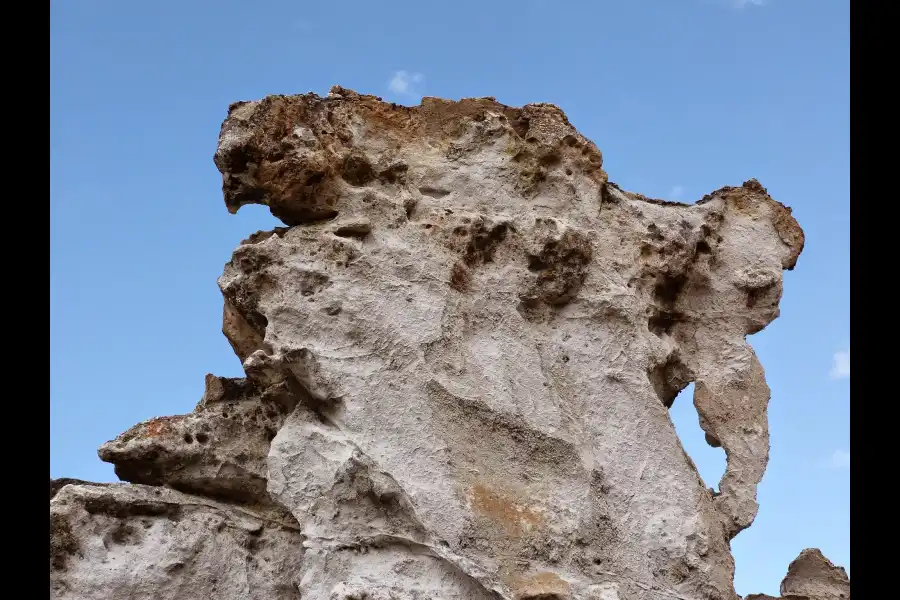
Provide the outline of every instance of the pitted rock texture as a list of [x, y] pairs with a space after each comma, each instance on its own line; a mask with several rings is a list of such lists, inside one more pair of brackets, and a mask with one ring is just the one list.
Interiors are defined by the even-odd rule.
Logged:
[[194, 412], [185, 416], [155, 418], [137, 425], [101, 447], [99, 453], [102, 460], [115, 464], [116, 473], [122, 480], [149, 485], [166, 485], [179, 490], [246, 504], [272, 504], [267, 492], [267, 458], [270, 443], [297, 401], [296, 394], [287, 391], [286, 385], [258, 386], [246, 379], [230, 379], [207, 375], [205, 393]]
[[817, 549], [805, 549], [800, 554], [790, 565], [787, 574], [780, 587], [780, 597], [776, 598], [763, 594], [754, 594], [747, 596], [745, 600], [850, 600], [850, 581], [845, 570], [833, 564]]
[[[290, 513], [301, 534], [292, 579], [301, 598], [588, 599], [736, 599], [729, 542], [757, 513], [756, 490], [768, 460], [767, 384], [747, 337], [777, 318], [783, 270], [795, 267], [804, 236], [790, 212], [754, 180], [709, 194], [694, 205], [661, 202], [622, 190], [608, 181], [598, 148], [574, 129], [559, 108], [545, 103], [512, 109], [488, 98], [453, 101], [425, 98], [419, 107], [402, 107], [337, 87], [328, 95], [277, 96], [231, 105], [215, 154], [229, 211], [251, 202], [267, 205], [287, 226], [252, 235], [236, 249], [219, 282], [224, 298], [223, 331], [243, 364], [246, 380], [207, 377], [207, 393], [193, 414], [144, 422], [101, 448], [101, 455], [128, 481], [198, 494], [284, 522]], [[678, 393], [694, 381], [694, 402], [709, 443], [724, 448], [729, 462], [717, 493], [706, 489], [679, 441], [667, 412]]]
[[92, 486], [68, 483], [52, 498], [50, 506], [50, 597], [90, 600], [129, 599], [134, 600], [219, 598], [225, 600], [299, 600], [296, 580], [303, 560], [303, 537], [295, 521], [283, 522], [205, 498], [188, 495], [164, 488], [135, 485]]

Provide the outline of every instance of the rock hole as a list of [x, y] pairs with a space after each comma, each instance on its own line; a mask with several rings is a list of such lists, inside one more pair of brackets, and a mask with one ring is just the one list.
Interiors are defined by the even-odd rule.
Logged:
[[669, 411], [669, 415], [684, 450], [694, 463], [705, 486], [717, 494], [719, 483], [726, 470], [726, 457], [717, 440], [709, 438], [701, 428], [698, 413], [693, 403], [694, 387], [692, 382], [682, 390], [673, 401]]
[[442, 189], [425, 186], [419, 188], [419, 191], [422, 195], [437, 199], [443, 198], [451, 193], [449, 191]]
[[307, 178], [304, 185], [310, 186], [314, 186], [322, 181], [325, 177], [325, 173], [321, 171], [310, 174]]
[[648, 372], [648, 378], [660, 400], [666, 408], [671, 408], [675, 399], [682, 390], [692, 381], [692, 377], [686, 366], [682, 363], [677, 352], [673, 352], [664, 362], [653, 367]]
[[505, 223], [499, 223], [489, 229], [482, 224], [475, 226], [472, 231], [472, 236], [466, 248], [465, 257], [466, 264], [472, 266], [480, 262], [487, 263], [492, 262], [494, 253], [498, 245], [505, 240], [508, 230], [513, 229]]
[[209, 439], [207, 434], [201, 432], [196, 435], [196, 439], [198, 443], [203, 444], [207, 443]]
[[666, 335], [670, 335], [673, 328], [676, 324], [684, 320], [684, 315], [676, 311], [663, 311], [655, 310], [648, 320], [648, 327], [650, 331], [659, 337]]
[[337, 227], [334, 231], [334, 235], [344, 238], [353, 238], [362, 240], [370, 234], [372, 228], [370, 223], [352, 223]]
[[407, 198], [404, 202], [404, 209], [407, 219], [411, 221], [414, 216], [417, 205], [417, 201], [413, 198]]
[[375, 172], [366, 157], [358, 154], [351, 154], [346, 158], [342, 167], [342, 178], [350, 184], [359, 187], [367, 184], [377, 177]]
[[240, 174], [246, 172], [249, 163], [259, 160], [254, 154], [251, 149], [244, 146], [236, 146], [227, 154], [227, 159], [229, 166], [229, 171], [235, 174]]
[[192, 434], [185, 434], [183, 437], [184, 442], [190, 444], [194, 441], [192, 436], [190, 435]]
[[530, 127], [530, 119], [524, 116], [520, 116], [511, 123], [511, 125], [516, 133], [520, 138], [525, 138]]
[[542, 166], [551, 167], [555, 166], [561, 162], [561, 157], [558, 153], [554, 152], [550, 152], [541, 156], [538, 161]]
[[[305, 225], [332, 220], [338, 216], [338, 211], [331, 208], [311, 207], [307, 205], [303, 205], [299, 207], [294, 204], [269, 204], [269, 208], [274, 216], [290, 227], [301, 225]], [[325, 204], [333, 204], [333, 199], [328, 199]]]
[[766, 286], [747, 290], [746, 303], [746, 308], [751, 309], [761, 303], [768, 307], [776, 307], [780, 298], [778, 294], [770, 294], [775, 288], [774, 284]]
[[536, 272], [545, 270], [550, 267], [546, 262], [542, 260], [539, 256], [535, 255], [528, 255], [528, 270], [532, 272]]
[[669, 308], [674, 306], [687, 281], [687, 277], [683, 274], [675, 276], [669, 275], [664, 275], [659, 279], [654, 288], [654, 295], [657, 301], [665, 307]]

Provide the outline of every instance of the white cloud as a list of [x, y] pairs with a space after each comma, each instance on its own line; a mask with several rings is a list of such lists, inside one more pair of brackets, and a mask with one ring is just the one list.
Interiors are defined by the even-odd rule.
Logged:
[[836, 450], [832, 455], [830, 463], [831, 467], [839, 469], [850, 469], [850, 451]]
[[416, 84], [420, 83], [424, 80], [424, 76], [420, 73], [411, 73], [404, 70], [399, 70], [394, 73], [388, 85], [389, 90], [397, 95], [413, 97], [418, 95], [415, 90]]
[[749, 5], [758, 6], [763, 6], [766, 0], [733, 0], [734, 7], [738, 9], [742, 9]]
[[845, 351], [836, 352], [833, 356], [833, 364], [830, 373], [830, 378], [835, 379], [850, 378], [850, 350], [849, 348]]
[[680, 185], [676, 185], [672, 187], [669, 193], [670, 198], [676, 200], [682, 197], [684, 192], [684, 188]]

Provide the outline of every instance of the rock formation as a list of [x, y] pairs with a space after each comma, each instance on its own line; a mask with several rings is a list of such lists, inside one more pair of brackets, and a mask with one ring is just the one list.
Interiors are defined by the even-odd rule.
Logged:
[[[243, 364], [246, 379], [207, 377], [205, 395], [192, 414], [145, 421], [101, 447], [100, 454], [128, 484], [51, 486], [51, 587], [54, 598], [505, 599], [735, 600], [730, 542], [757, 515], [756, 489], [768, 460], [767, 388], [762, 368], [746, 338], [777, 318], [784, 269], [793, 269], [804, 244], [804, 234], [786, 207], [772, 199], [756, 180], [715, 191], [693, 205], [659, 201], [623, 190], [608, 180], [598, 148], [574, 129], [558, 107], [542, 103], [513, 109], [486, 97], [455, 102], [426, 97], [418, 107], [403, 107], [337, 87], [328, 95], [273, 96], [230, 106], [214, 159], [222, 174], [225, 204], [232, 213], [247, 203], [265, 204], [287, 227], [253, 234], [236, 249], [219, 282], [224, 298], [223, 331]], [[683, 449], [666, 410], [690, 382], [707, 442], [725, 449], [728, 465], [717, 492], [706, 488]], [[797, 584], [782, 593], [830, 599], [816, 584]]]
[[776, 598], [763, 594], [755, 594], [748, 596], [745, 600], [850, 600], [850, 582], [845, 570], [832, 564], [818, 549], [805, 549], [789, 566], [788, 574], [782, 582], [780, 588], [781, 598]]

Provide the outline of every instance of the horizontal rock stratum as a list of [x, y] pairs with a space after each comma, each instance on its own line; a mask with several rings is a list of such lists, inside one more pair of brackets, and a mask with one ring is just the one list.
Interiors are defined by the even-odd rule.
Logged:
[[[253, 234], [236, 249], [219, 282], [224, 298], [223, 331], [243, 364], [245, 379], [207, 377], [205, 395], [193, 413], [141, 422], [99, 450], [128, 484], [51, 486], [51, 594], [56, 598], [447, 599], [734, 600], [734, 563], [728, 544], [757, 514], [756, 490], [768, 460], [767, 388], [762, 367], [746, 339], [777, 317], [784, 269], [794, 268], [805, 238], [794, 217], [755, 180], [715, 191], [691, 206], [651, 199], [609, 183], [598, 148], [574, 129], [558, 107], [546, 103], [509, 108], [488, 97], [455, 101], [428, 98], [409, 108], [335, 86], [329, 95], [274, 96], [230, 106], [215, 155], [228, 211], [250, 203], [265, 204], [287, 227]], [[725, 450], [728, 466], [716, 492], [706, 488], [676, 435], [667, 407], [690, 382], [706, 441]], [[812, 583], [791, 589], [798, 598], [820, 599], [819, 569], [808, 569]]]

